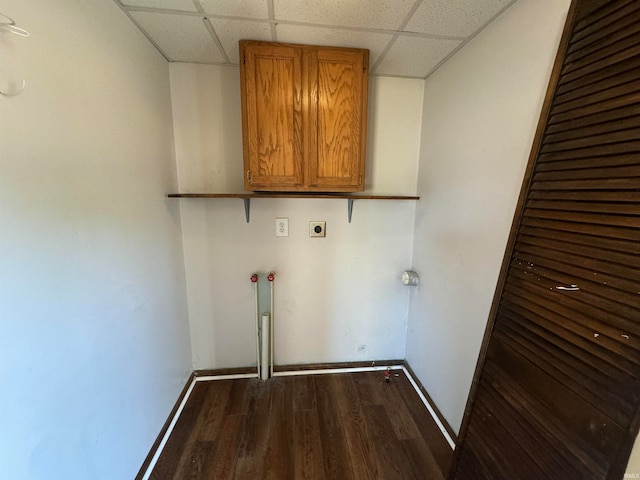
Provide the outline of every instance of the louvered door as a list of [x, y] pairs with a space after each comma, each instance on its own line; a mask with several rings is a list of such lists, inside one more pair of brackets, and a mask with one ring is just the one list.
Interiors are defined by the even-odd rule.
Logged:
[[459, 479], [621, 479], [634, 440], [638, 432], [640, 390], [640, 4], [637, 0], [576, 0], [572, 5], [525, 182], [463, 425], [451, 477]]

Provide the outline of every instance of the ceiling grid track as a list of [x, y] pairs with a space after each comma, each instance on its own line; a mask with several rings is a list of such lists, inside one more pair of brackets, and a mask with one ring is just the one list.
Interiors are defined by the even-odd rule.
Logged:
[[158, 51], [165, 59], [168, 62], [172, 62], [171, 58], [164, 51], [154, 40], [149, 34], [136, 20], [131, 14], [129, 10], [119, 1], [116, 1], [116, 3], [119, 7], [132, 22]]
[[270, 23], [271, 37], [272, 35], [272, 41], [277, 42], [277, 30], [276, 26], [277, 26], [275, 19], [275, 12], [273, 0], [267, 0], [267, 5]]
[[302, 0], [254, 0], [250, 2], [219, 2], [211, 0], [113, 0], [168, 61], [225, 66], [238, 66], [237, 45], [240, 39], [305, 44], [317, 44], [367, 49], [371, 52], [370, 73], [376, 76], [423, 79], [437, 69], [480, 31], [513, 4], [515, 0], [466, 0], [462, 2], [427, 2], [423, 0], [359, 0], [307, 3]]
[[207, 30], [211, 36], [213, 40], [219, 49], [225, 60], [225, 63], [230, 64], [229, 58], [218, 37], [208, 17], [203, 17], [203, 21]]
[[227, 64], [231, 63], [225, 50], [216, 33], [199, 0], [192, 0], [199, 14], [203, 15], [202, 19], [205, 27], [214, 42], [218, 48], [225, 61], [226, 65]]
[[[283, 19], [271, 18], [256, 18], [231, 15], [213, 14], [208, 14], [203, 11], [187, 11], [164, 9], [149, 7], [121, 7], [127, 12], [152, 13], [162, 15], [171, 15], [193, 17], [206, 17], [214, 19], [241, 21], [256, 23], [264, 23], [276, 25], [280, 24], [286, 25], [343, 30], [357, 32], [374, 33], [431, 39], [448, 40], [458, 40], [463, 41], [469, 38], [464, 36], [448, 35], [407, 31], [378, 28], [341, 25], [335, 25]], [[271, 3], [274, 0], [267, 0]], [[424, 0], [418, 0], [419, 3]], [[518, 0], [511, 0], [514, 2]]]
[[514, 4], [518, 1], [516, 0], [511, 0], [509, 4], [504, 7], [498, 12], [488, 21], [479, 29], [473, 34], [467, 38], [457, 47], [453, 50], [446, 56], [431, 70], [425, 75], [425, 79], [434, 73], [452, 57], [489, 25], [493, 22]]
[[[372, 65], [370, 70], [372, 74], [375, 74], [376, 69], [381, 62], [385, 57], [399, 36], [399, 32], [394, 35], [385, 48], [377, 60], [374, 65]], [[403, 31], [406, 26], [409, 22], [422, 2], [424, 0], [416, 0], [410, 11], [409, 11], [398, 28], [398, 31]]]

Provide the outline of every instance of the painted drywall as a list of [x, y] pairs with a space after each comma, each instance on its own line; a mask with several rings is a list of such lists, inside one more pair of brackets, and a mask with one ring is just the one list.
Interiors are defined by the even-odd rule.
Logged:
[[629, 460], [624, 478], [636, 479], [640, 479], [640, 437], [637, 437]]
[[420, 286], [411, 293], [406, 358], [452, 428], [457, 431], [460, 426], [520, 188], [553, 63], [569, 5], [569, 0], [521, 0], [508, 9], [425, 82], [418, 190], [421, 199], [416, 208], [413, 264], [423, 278]]
[[[275, 362], [286, 364], [404, 358], [409, 288], [402, 285], [399, 276], [410, 266], [415, 202], [356, 201], [351, 225], [347, 222], [347, 200], [256, 199], [251, 202], [251, 222], [246, 224], [242, 200], [179, 200], [182, 212], [194, 368], [225, 368], [256, 364], [253, 287], [249, 280], [251, 272], [275, 271]], [[242, 149], [238, 68], [184, 64], [171, 64], [171, 82], [180, 191], [187, 192], [243, 192]], [[367, 189], [368, 193], [415, 194], [422, 108], [423, 80], [376, 78], [371, 81], [369, 127]], [[326, 239], [309, 238], [309, 221], [327, 221]], [[288, 217], [290, 236], [275, 238], [275, 217]]]
[[4, 0], [0, 9], [32, 34], [26, 39], [0, 30], [0, 85], [9, 89], [13, 79], [26, 78], [26, 88], [20, 96], [0, 99], [0, 446], [0, 478], [18, 480], [133, 479], [188, 378], [191, 365], [179, 207], [164, 196], [176, 186], [168, 64], [139, 32], [114, 2], [101, 0], [70, 0], [60, 1]]

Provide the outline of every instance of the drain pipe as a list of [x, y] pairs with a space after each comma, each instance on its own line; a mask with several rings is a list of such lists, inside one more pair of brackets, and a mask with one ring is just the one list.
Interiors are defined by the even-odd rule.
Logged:
[[262, 356], [262, 368], [260, 372], [260, 377], [263, 381], [267, 380], [270, 376], [270, 372], [268, 367], [269, 363], [269, 349], [270, 337], [269, 333], [270, 329], [270, 320], [268, 311], [262, 314], [261, 330]]

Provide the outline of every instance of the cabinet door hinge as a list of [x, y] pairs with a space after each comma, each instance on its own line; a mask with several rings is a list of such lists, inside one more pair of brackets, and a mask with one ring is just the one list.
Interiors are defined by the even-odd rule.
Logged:
[[247, 182], [251, 183], [251, 172], [248, 170], [247, 169], [246, 176]]
[[246, 64], [246, 52], [243, 52], [243, 64]]

